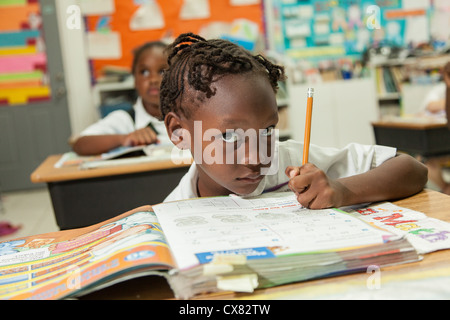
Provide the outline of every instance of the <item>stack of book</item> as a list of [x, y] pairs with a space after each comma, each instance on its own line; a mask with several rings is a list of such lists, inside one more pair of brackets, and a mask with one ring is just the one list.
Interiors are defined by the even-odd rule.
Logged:
[[[156, 274], [166, 277], [177, 298], [190, 298], [202, 293], [225, 291], [250, 292], [256, 289], [305, 280], [357, 272], [365, 272], [372, 266], [380, 267], [417, 261], [421, 259], [419, 254], [442, 248], [421, 247], [421, 241], [426, 242], [420, 234], [393, 227], [412, 221], [417, 228], [427, 228], [426, 218], [423, 214], [387, 203], [382, 207], [373, 206], [347, 212], [338, 209], [310, 210], [301, 206], [290, 191], [246, 199], [234, 196], [203, 198], [172, 202], [137, 208], [105, 222], [89, 227], [33, 236], [0, 243], [0, 299], [57, 299], [80, 296], [128, 279], [151, 274]], [[433, 219], [433, 231], [443, 227], [450, 229], [447, 224]]]

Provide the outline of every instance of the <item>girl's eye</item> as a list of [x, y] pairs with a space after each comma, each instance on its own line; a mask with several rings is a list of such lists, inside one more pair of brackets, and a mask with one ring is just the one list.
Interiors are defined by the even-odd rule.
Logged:
[[237, 133], [233, 131], [228, 131], [222, 134], [222, 140], [227, 143], [233, 143], [239, 140], [239, 137]]
[[275, 127], [273, 126], [271, 126], [263, 130], [261, 130], [261, 135], [264, 136], [271, 136], [273, 134]]
[[140, 72], [142, 76], [147, 77], [151, 74], [150, 73], [149, 70], [143, 69], [145, 70], [143, 70]]

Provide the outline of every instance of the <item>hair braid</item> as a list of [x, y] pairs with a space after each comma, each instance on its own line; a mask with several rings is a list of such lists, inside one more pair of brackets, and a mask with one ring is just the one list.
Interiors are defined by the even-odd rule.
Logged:
[[215, 88], [211, 85], [223, 76], [235, 74], [243, 74], [252, 72], [264, 74], [268, 79], [275, 93], [278, 87], [278, 81], [284, 79], [284, 68], [274, 64], [260, 55], [253, 56], [250, 52], [229, 41], [220, 39], [206, 40], [200, 36], [192, 33], [186, 33], [181, 35], [167, 48], [169, 69], [165, 71], [161, 85], [160, 106], [163, 119], [168, 112], [173, 111], [189, 117], [192, 107], [211, 97], [215, 94]]

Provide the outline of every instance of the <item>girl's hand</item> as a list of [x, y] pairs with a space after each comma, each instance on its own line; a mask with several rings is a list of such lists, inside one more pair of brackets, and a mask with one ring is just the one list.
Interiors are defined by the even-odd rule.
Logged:
[[345, 195], [350, 191], [347, 188], [339, 182], [328, 178], [324, 172], [311, 163], [308, 163], [300, 167], [296, 167], [290, 166], [286, 168], [285, 173], [290, 179], [288, 186], [295, 193], [300, 204], [311, 209], [320, 209], [334, 207], [339, 207], [343, 205]]
[[146, 128], [139, 129], [125, 136], [125, 137], [122, 144], [124, 146], [130, 146], [147, 145], [152, 144], [158, 142], [158, 139], [156, 133], [149, 127], [144, 127]]

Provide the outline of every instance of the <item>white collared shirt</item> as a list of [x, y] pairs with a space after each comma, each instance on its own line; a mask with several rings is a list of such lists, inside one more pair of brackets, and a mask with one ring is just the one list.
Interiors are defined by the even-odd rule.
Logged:
[[[350, 176], [366, 172], [378, 166], [388, 159], [393, 158], [396, 154], [396, 149], [394, 148], [376, 145], [364, 145], [353, 143], [341, 149], [320, 147], [315, 145], [310, 145], [309, 158], [309, 162], [315, 165], [326, 173], [329, 178], [334, 179]], [[290, 179], [285, 175], [285, 170], [287, 166], [301, 166], [302, 158], [303, 143], [292, 140], [278, 143], [278, 156], [275, 154], [271, 169], [274, 174], [266, 175], [253, 193], [246, 196], [255, 196], [260, 194], [286, 182]], [[198, 197], [197, 191], [198, 169], [195, 163], [193, 163], [186, 174], [182, 178], [179, 184], [166, 198], [163, 202], [173, 201]], [[281, 190], [286, 190], [288, 186], [284, 186]]]
[[133, 107], [135, 111], [135, 119], [133, 120], [128, 112], [123, 110], [117, 110], [110, 113], [106, 116], [95, 123], [91, 125], [81, 132], [80, 136], [91, 135], [125, 134], [131, 133], [138, 129], [145, 128], [150, 122], [158, 132], [158, 138], [167, 142], [169, 141], [168, 135], [163, 121], [159, 120], [148, 113], [143, 106], [142, 99], [139, 97]]

